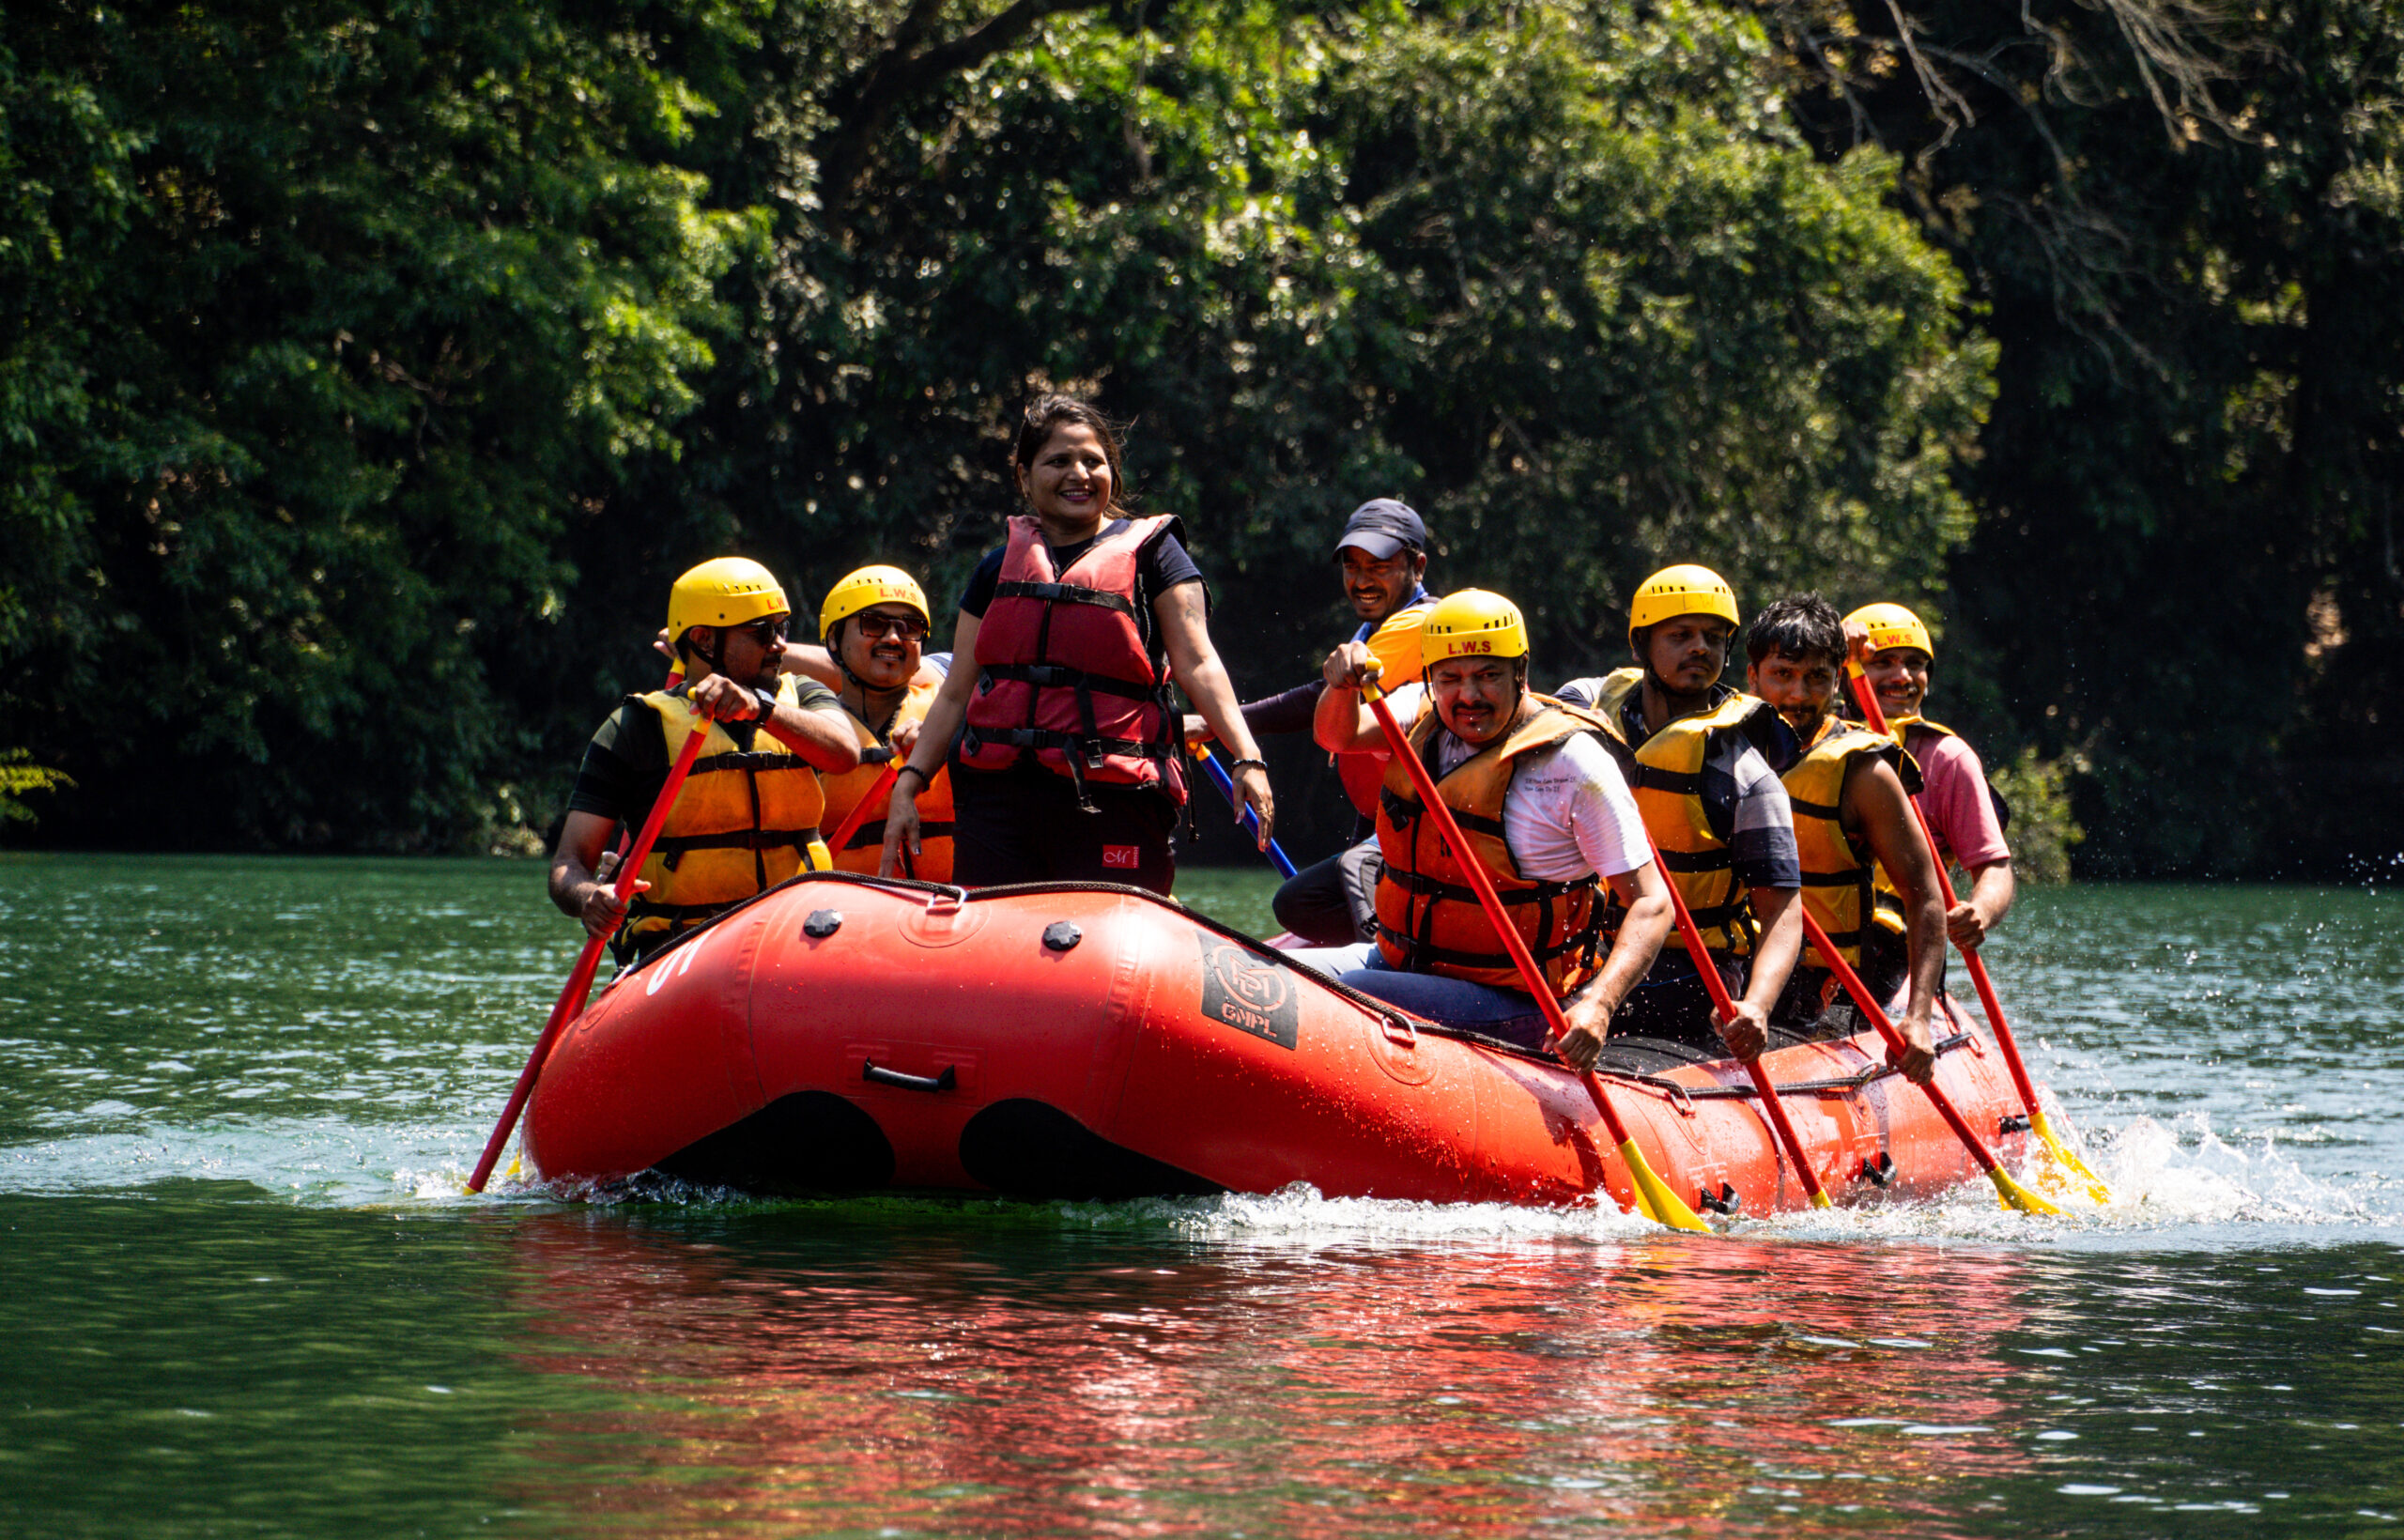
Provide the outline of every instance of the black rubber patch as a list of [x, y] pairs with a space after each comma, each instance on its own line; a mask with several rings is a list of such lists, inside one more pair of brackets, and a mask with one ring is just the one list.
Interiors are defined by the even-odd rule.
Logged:
[[843, 916], [839, 910], [820, 909], [810, 913], [805, 921], [803, 928], [805, 935], [814, 939], [823, 939], [835, 933], [843, 924]]
[[1299, 1002], [1294, 973], [1238, 947], [1219, 943], [1206, 933], [1197, 932], [1202, 944], [1203, 976], [1200, 1009], [1203, 1016], [1290, 1050], [1296, 1048], [1299, 1027]]
[[975, 1115], [962, 1132], [958, 1152], [971, 1178], [1000, 1194], [1030, 1199], [1116, 1200], [1148, 1196], [1218, 1194], [1225, 1189], [1205, 1179], [1102, 1139], [1056, 1107], [1028, 1098], [994, 1102]]
[[771, 1195], [848, 1191], [890, 1186], [897, 1163], [889, 1140], [870, 1115], [844, 1098], [824, 1091], [805, 1091], [782, 1097], [743, 1120], [696, 1142], [658, 1163], [657, 1171], [690, 1182]]
[[1064, 953], [1077, 946], [1083, 937], [1080, 928], [1071, 921], [1063, 920], [1054, 922], [1046, 928], [1042, 934], [1043, 945], [1052, 951]]

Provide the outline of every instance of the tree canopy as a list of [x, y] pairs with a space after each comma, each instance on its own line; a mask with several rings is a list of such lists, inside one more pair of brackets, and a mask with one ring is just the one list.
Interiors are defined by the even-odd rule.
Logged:
[[1701, 559], [1731, 577], [1749, 608], [1795, 587], [1914, 603], [1940, 625], [1946, 697], [2004, 761], [2031, 746], [2073, 763], [2094, 870], [2253, 870], [2365, 850], [2359, 826], [2281, 846], [2339, 776], [2398, 763], [2383, 639], [2404, 623], [2389, 530], [2404, 397], [2396, 376], [2397, 21], [2365, 0], [2225, 20], [2178, 0], [1867, 8], [1828, 3], [1340, 4], [944, 0], [529, 5], [500, 12], [378, 0], [69, 8], [13, 7], [0, 61], [0, 743], [74, 778], [40, 807], [44, 838], [144, 845], [476, 849], [547, 814], [610, 701], [655, 676], [646, 647], [675, 572], [730, 550], [768, 561], [805, 613], [843, 571], [880, 559], [920, 572], [940, 608], [1010, 512], [1004, 429], [1029, 389], [1070, 388], [1124, 419], [1141, 506], [1179, 516], [1216, 593], [1218, 641], [1248, 695], [1295, 683], [1341, 632], [1327, 544], [1353, 503], [1399, 495], [1428, 518], [1439, 586], [1495, 586], [1529, 610], [1544, 676], [1617, 663], [1628, 589], [1657, 564]]

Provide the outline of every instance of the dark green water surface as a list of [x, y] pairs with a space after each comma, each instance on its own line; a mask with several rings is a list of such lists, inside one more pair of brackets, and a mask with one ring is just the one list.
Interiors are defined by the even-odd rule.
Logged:
[[[575, 948], [530, 865], [0, 858], [0, 1534], [1603, 1534], [2120, 1535], [2391, 1533], [2404, 1514], [2404, 1237], [2393, 1178], [2404, 1150], [2404, 952], [2395, 899], [2359, 890], [2095, 887], [2028, 895], [1993, 954], [2026, 1047], [2120, 1198], [2057, 1221], [2002, 1214], [1983, 1186], [1924, 1205], [1743, 1224], [1722, 1239], [1672, 1238], [1615, 1214], [1323, 1200], [1309, 1193], [1116, 1206], [910, 1199], [574, 1205], [521, 1187], [470, 1200], [458, 1189]], [[1265, 887], [1247, 874], [1194, 873], [1185, 896], [1256, 923]]]

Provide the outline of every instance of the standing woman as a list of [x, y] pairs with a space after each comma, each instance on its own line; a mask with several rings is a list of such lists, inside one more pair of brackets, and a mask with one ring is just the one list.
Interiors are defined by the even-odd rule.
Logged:
[[954, 881], [970, 887], [1047, 880], [1117, 881], [1168, 894], [1175, 879], [1170, 837], [1187, 794], [1179, 716], [1167, 702], [1171, 676], [1217, 736], [1239, 756], [1231, 764], [1241, 802], [1258, 813], [1261, 848], [1269, 841], [1274, 813], [1266, 770], [1208, 632], [1205, 588], [1170, 516], [1130, 518], [1121, 508], [1121, 449], [1108, 422], [1088, 404], [1052, 393], [1028, 406], [1013, 449], [1015, 483], [1032, 511], [1009, 518], [1008, 542], [980, 562], [959, 603], [951, 670], [893, 787], [882, 866], [888, 875], [901, 869], [900, 853], [920, 848], [917, 799], [949, 757], [952, 767]]

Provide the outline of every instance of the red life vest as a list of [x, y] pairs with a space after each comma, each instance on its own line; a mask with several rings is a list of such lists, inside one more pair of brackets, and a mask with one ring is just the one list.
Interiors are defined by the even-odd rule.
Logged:
[[976, 770], [1003, 770], [1032, 749], [1040, 763], [1078, 782], [1161, 786], [1180, 805], [1186, 799], [1179, 719], [1167, 705], [1165, 671], [1155, 667], [1135, 610], [1139, 552], [1146, 544], [1176, 522], [1166, 516], [1130, 521], [1124, 530], [1097, 538], [1063, 574], [1056, 572], [1037, 517], [1013, 516], [993, 601], [979, 623], [975, 654], [980, 676], [966, 710], [960, 762]]

